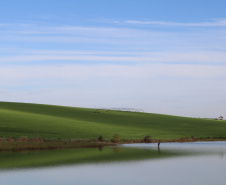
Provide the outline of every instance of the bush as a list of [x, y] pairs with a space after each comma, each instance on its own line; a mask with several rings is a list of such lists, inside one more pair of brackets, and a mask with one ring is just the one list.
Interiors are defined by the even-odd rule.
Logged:
[[114, 134], [112, 142], [113, 141], [115, 143], [119, 143], [121, 139], [119, 135], [118, 134]]
[[148, 135], [144, 137], [144, 142], [146, 143], [150, 143], [151, 141], [151, 137], [152, 136]]
[[98, 137], [98, 141], [102, 142], [103, 141], [104, 141], [103, 135], [102, 137], [101, 135]]
[[21, 136], [20, 139], [22, 141], [28, 141], [28, 137], [26, 136]]

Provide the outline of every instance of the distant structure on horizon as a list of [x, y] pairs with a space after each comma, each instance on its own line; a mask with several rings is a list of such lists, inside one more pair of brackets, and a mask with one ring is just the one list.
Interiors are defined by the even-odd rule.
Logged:
[[99, 109], [95, 108], [97, 110], [106, 110], [108, 111], [113, 110], [118, 111], [122, 112], [120, 111], [129, 112], [143, 112], [145, 111], [141, 109], [131, 108], [97, 108]]
[[219, 116], [218, 118], [203, 118], [205, 119], [218, 120], [223, 120], [223, 116]]

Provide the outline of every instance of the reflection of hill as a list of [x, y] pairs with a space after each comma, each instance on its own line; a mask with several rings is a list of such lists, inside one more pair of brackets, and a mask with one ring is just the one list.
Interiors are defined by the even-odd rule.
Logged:
[[42, 167], [64, 165], [72, 165], [92, 163], [99, 163], [116, 162], [131, 161], [138, 160], [157, 159], [177, 156], [183, 153], [175, 153], [167, 151], [163, 151], [159, 152], [158, 150], [145, 149], [129, 148], [109, 147], [104, 148], [95, 148], [75, 149], [57, 150], [47, 151], [43, 151], [11, 152], [0, 152], [0, 169], [22, 168], [35, 167]]

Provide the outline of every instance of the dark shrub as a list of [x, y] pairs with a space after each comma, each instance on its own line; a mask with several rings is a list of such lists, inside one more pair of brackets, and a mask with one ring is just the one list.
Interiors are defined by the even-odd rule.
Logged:
[[148, 135], [144, 137], [144, 142], [146, 143], [150, 143], [151, 141], [151, 137], [152, 136]]
[[102, 142], [103, 141], [104, 141], [103, 135], [102, 137], [101, 135], [98, 137], [98, 141]]

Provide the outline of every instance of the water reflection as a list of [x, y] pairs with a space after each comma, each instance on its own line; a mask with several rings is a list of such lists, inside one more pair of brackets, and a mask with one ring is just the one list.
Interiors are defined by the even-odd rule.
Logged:
[[[160, 154], [162, 149], [164, 152], [169, 151], [173, 151], [176, 153], [178, 153], [183, 156], [185, 155], [188, 156], [199, 156], [197, 155], [205, 156], [210, 155], [219, 156], [223, 159], [226, 153], [226, 142], [225, 141], [221, 141], [217, 142], [204, 142], [184, 143], [162, 143], [159, 152]], [[153, 145], [141, 144], [134, 144], [130, 145], [128, 144], [123, 146], [126, 147], [131, 148], [129, 147], [136, 148], [145, 149], [145, 148], [149, 149], [153, 149], [157, 146]]]
[[164, 158], [176, 156], [181, 155], [185, 155], [181, 153], [173, 151], [162, 151], [151, 148], [146, 147], [142, 148], [132, 147], [118, 146], [116, 147], [107, 147], [75, 149], [56, 150], [50, 151], [34, 151], [12, 152], [0, 152], [0, 168], [1, 170], [5, 169], [9, 170], [13, 168], [25, 168], [44, 167], [55, 166], [68, 165], [72, 165], [92, 163], [122, 162], [138, 160], [142, 160]]
[[10, 153], [5, 152], [0, 154], [0, 170], [1, 184], [5, 185], [20, 184], [31, 184], [35, 185], [41, 184], [56, 185], [65, 184], [70, 185], [74, 184], [78, 185], [89, 184], [109, 184], [128, 184], [132, 185], [143, 184], [141, 185], [152, 184], [186, 185], [195, 184], [204, 185], [214, 184], [223, 185], [226, 181], [225, 177], [226, 165], [225, 152], [226, 154], [226, 142], [200, 142], [198, 143], [161, 143], [159, 151], [156, 144], [142, 144], [124, 145], [121, 147], [115, 147], [83, 149], [77, 149], [49, 151]]

